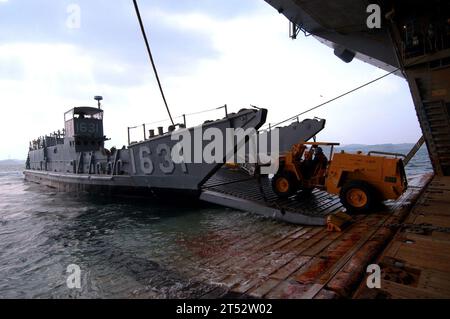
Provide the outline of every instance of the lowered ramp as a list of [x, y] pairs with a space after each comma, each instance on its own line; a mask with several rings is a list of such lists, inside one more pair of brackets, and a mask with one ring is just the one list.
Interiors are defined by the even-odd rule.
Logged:
[[304, 195], [301, 191], [289, 198], [280, 200], [272, 190], [268, 176], [259, 178], [250, 176], [239, 169], [232, 169], [222, 168], [206, 182], [201, 191], [200, 199], [215, 204], [231, 208], [250, 212], [278, 220], [296, 224], [320, 226], [326, 225], [326, 217], [343, 209], [338, 197], [329, 194], [324, 191], [316, 190], [310, 195]]

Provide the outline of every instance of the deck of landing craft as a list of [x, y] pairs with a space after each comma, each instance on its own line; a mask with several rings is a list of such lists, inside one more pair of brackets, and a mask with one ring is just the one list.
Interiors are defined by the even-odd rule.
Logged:
[[321, 226], [326, 225], [326, 218], [328, 215], [342, 210], [342, 206], [338, 197], [319, 190], [314, 190], [313, 194], [305, 196], [301, 191], [294, 196], [287, 199], [279, 199], [272, 190], [269, 178], [263, 176], [259, 181], [256, 177], [251, 177], [241, 170], [224, 169], [219, 170], [216, 174], [211, 177], [203, 187], [200, 198], [205, 201], [236, 209], [247, 211], [294, 224]]

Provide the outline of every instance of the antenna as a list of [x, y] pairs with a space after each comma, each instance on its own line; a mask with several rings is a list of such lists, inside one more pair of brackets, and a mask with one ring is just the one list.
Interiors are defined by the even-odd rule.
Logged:
[[103, 99], [103, 97], [101, 96], [96, 96], [93, 98], [97, 101], [98, 105], [98, 108], [101, 109], [101, 102]]

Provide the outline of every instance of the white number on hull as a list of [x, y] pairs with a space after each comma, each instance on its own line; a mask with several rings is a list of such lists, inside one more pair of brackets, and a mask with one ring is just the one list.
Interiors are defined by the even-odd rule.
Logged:
[[97, 125], [96, 127], [95, 123], [87, 123], [83, 122], [78, 125], [78, 131], [81, 133], [85, 133], [92, 134], [97, 133]]
[[[156, 150], [156, 154], [162, 157], [162, 161], [158, 166], [162, 173], [167, 174], [165, 175], [172, 174], [175, 170], [175, 164], [171, 157], [171, 151], [170, 147], [166, 144], [159, 144]], [[139, 163], [141, 171], [146, 175], [150, 175], [154, 173], [154, 165], [152, 160], [150, 156], [152, 154], [148, 146], [140, 146], [139, 149]], [[182, 172], [186, 174], [188, 173], [187, 165], [183, 161], [180, 163]], [[131, 150], [131, 157], [133, 173], [135, 174], [135, 163], [134, 154]]]
[[145, 146], [140, 146], [139, 151], [140, 167], [143, 173], [149, 175], [153, 173], [154, 167], [153, 163], [150, 157], [151, 153], [149, 147]]
[[169, 146], [165, 144], [159, 144], [157, 148], [157, 154], [159, 155], [163, 155], [164, 162], [159, 164], [159, 167], [161, 171], [165, 174], [172, 174], [175, 168], [174, 162], [172, 160], [171, 155], [171, 151]]

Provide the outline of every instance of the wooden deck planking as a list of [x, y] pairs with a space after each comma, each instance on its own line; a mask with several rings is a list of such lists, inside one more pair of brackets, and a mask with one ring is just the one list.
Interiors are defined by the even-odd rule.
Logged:
[[[415, 200], [430, 177], [423, 176], [397, 201], [388, 203], [382, 211], [366, 216], [355, 216], [355, 223], [341, 232], [327, 232], [325, 227], [292, 225], [264, 219], [257, 223], [249, 224], [251, 231], [246, 234], [237, 233], [231, 228], [222, 233], [220, 229], [214, 234], [206, 237], [190, 238], [183, 244], [192, 256], [186, 263], [192, 269], [188, 272], [192, 279], [223, 287], [205, 294], [204, 298], [222, 296], [225, 288], [233, 296], [267, 298], [331, 298], [351, 296], [364, 276], [365, 268], [383, 249], [395, 231], [383, 226], [384, 222], [394, 222], [403, 217], [409, 212], [408, 208]], [[439, 283], [436, 279], [439, 273], [441, 281], [449, 281], [440, 267], [421, 279], [422, 289], [438, 289]], [[412, 253], [397, 243], [397, 250], [407, 255]], [[411, 240], [420, 235], [411, 233]], [[433, 240], [448, 240], [444, 236]], [[428, 198], [428, 202], [437, 200]], [[324, 198], [328, 198], [322, 194], [318, 194]]]
[[[382, 269], [382, 279], [381, 289], [368, 290], [362, 283], [355, 295], [356, 298], [364, 298], [382, 296], [386, 298], [450, 298], [450, 233], [426, 228], [420, 229], [405, 228], [398, 231], [394, 238], [377, 260]], [[434, 177], [407, 218], [406, 223], [415, 225], [428, 224], [427, 226], [450, 227], [450, 177]]]

